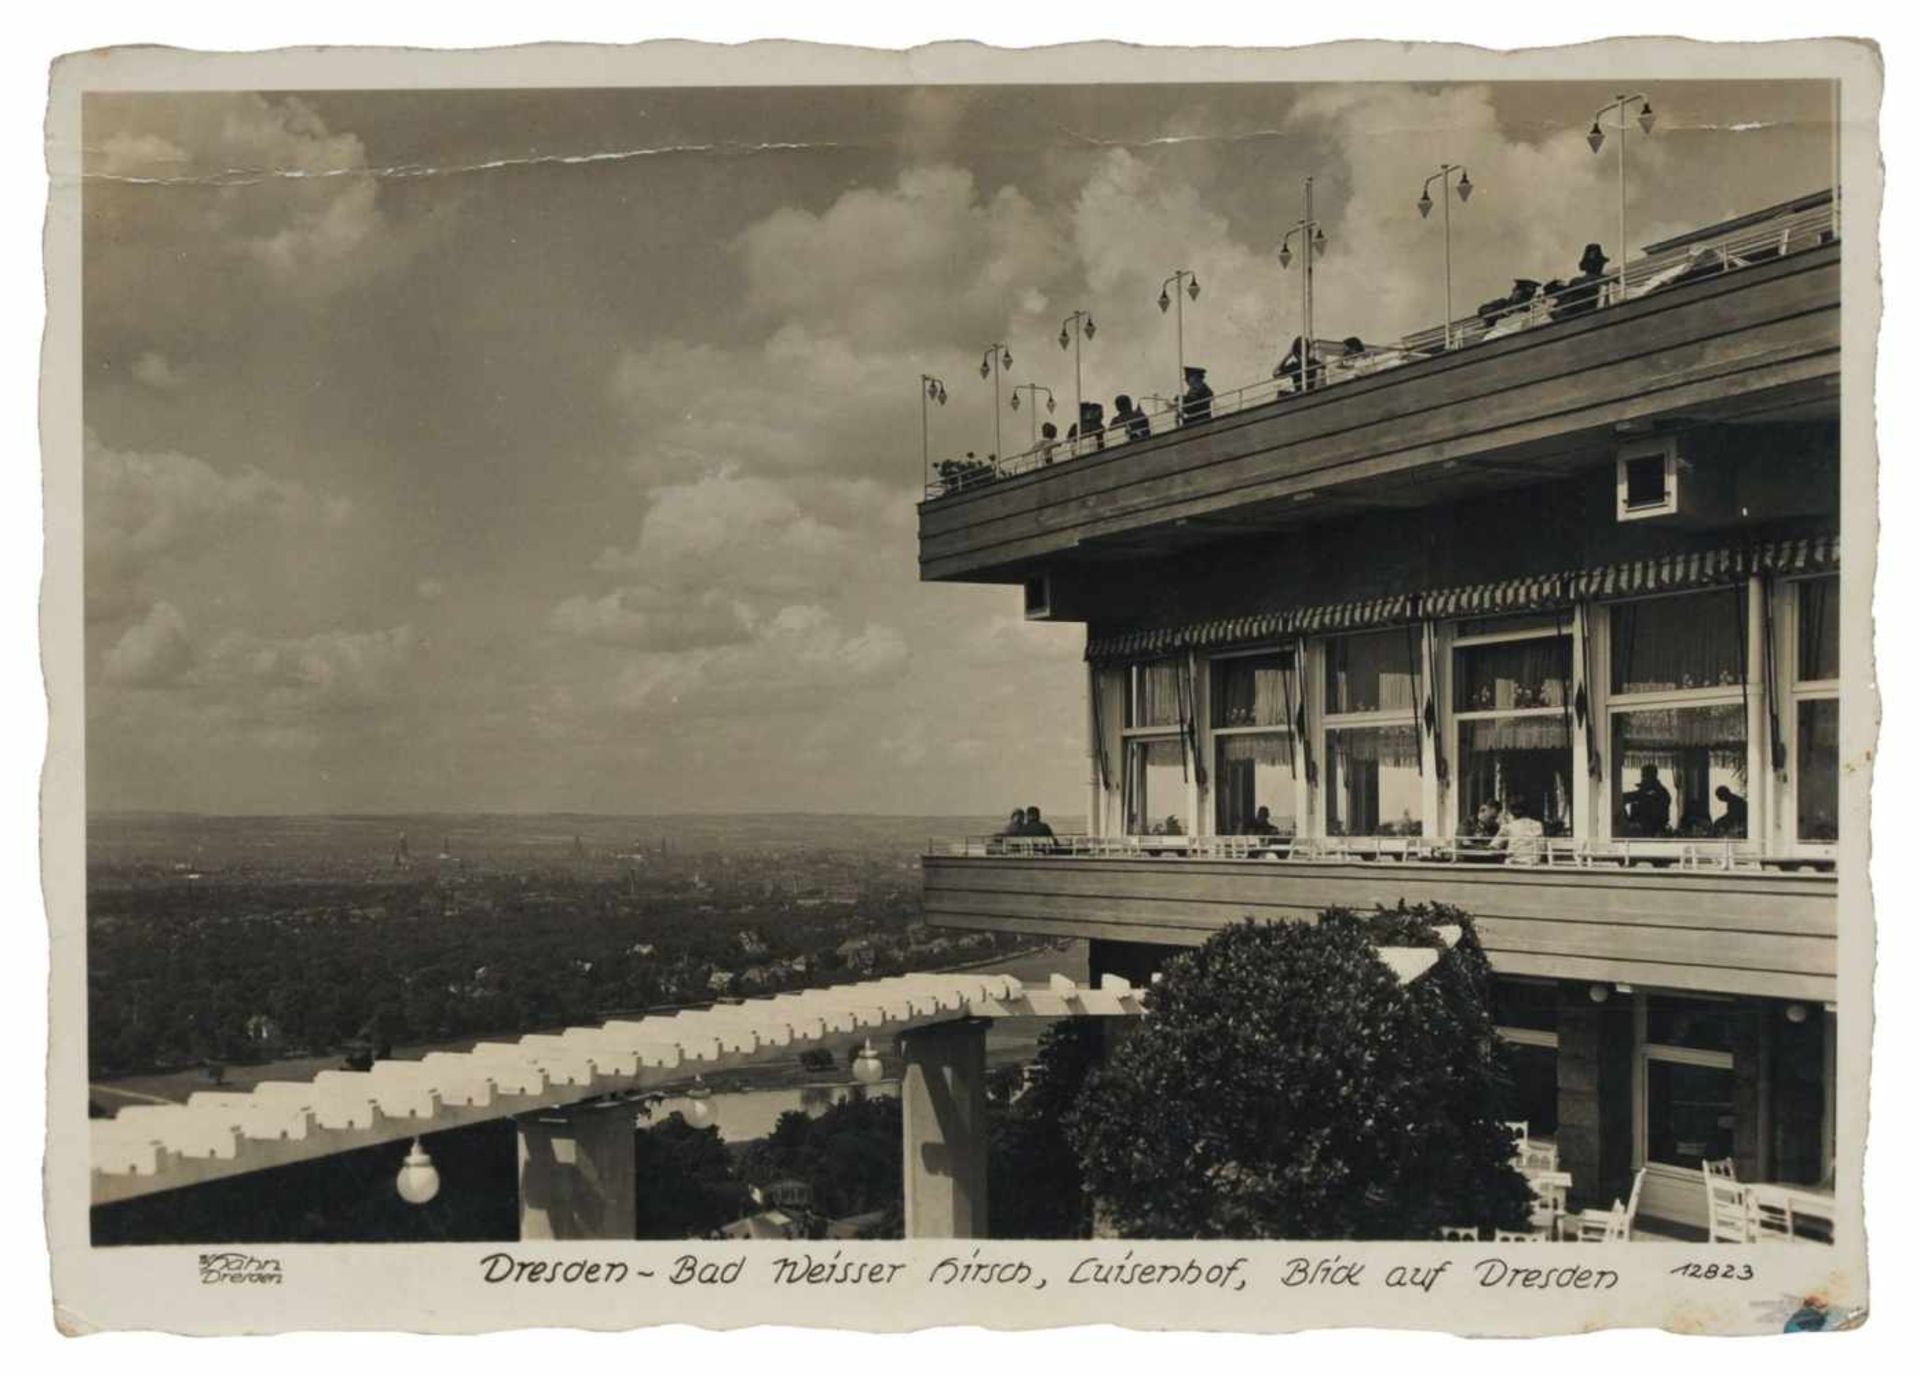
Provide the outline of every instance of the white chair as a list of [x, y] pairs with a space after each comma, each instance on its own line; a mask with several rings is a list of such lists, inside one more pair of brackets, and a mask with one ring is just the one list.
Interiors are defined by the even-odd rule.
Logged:
[[1530, 1177], [1541, 1173], [1558, 1171], [1557, 1144], [1552, 1142], [1528, 1140], [1522, 1147], [1518, 1165], [1522, 1173]]
[[1564, 1234], [1564, 1222], [1567, 1212], [1567, 1195], [1572, 1183], [1571, 1174], [1550, 1170], [1527, 1173], [1527, 1178], [1534, 1195], [1534, 1202], [1530, 1218], [1533, 1229], [1541, 1235], [1557, 1239]]
[[1705, 1175], [1731, 1181], [1737, 1179], [1735, 1164], [1731, 1157], [1716, 1161], [1702, 1160], [1702, 1170]]
[[1525, 1121], [1504, 1121], [1503, 1126], [1512, 1140], [1512, 1154], [1516, 1160], [1520, 1157], [1529, 1139], [1529, 1124]]
[[1748, 1189], [1718, 1167], [1732, 1163], [1702, 1162], [1702, 1173], [1706, 1192], [1710, 1242], [1744, 1243], [1755, 1240], [1755, 1227]]
[[1439, 1228], [1440, 1240], [1447, 1242], [1476, 1242], [1480, 1241], [1479, 1228], [1471, 1226], [1460, 1226], [1444, 1225]]
[[1793, 1240], [1797, 1237], [1792, 1198], [1787, 1193], [1767, 1185], [1752, 1185], [1747, 1187], [1748, 1203], [1748, 1217], [1752, 1240], [1776, 1239]]
[[1548, 1240], [1546, 1233], [1534, 1231], [1521, 1231], [1494, 1229], [1494, 1243], [1536, 1243]]
[[1577, 1240], [1583, 1242], [1629, 1241], [1646, 1173], [1644, 1166], [1636, 1173], [1628, 1200], [1623, 1204], [1617, 1199], [1609, 1210], [1589, 1209], [1583, 1211], [1576, 1220]]

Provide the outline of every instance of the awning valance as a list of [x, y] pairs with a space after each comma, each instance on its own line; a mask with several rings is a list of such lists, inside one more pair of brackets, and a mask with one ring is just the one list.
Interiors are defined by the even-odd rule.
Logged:
[[1839, 564], [1839, 536], [1825, 534], [1743, 546], [1694, 551], [1581, 569], [1364, 600], [1286, 608], [1179, 625], [1120, 631], [1088, 637], [1086, 656], [1091, 662], [1133, 660], [1191, 649], [1215, 650], [1275, 641], [1298, 635], [1359, 631], [1427, 619], [1449, 619], [1560, 610], [1578, 601], [1631, 597], [1727, 585], [1757, 572], [1791, 576], [1837, 571]]

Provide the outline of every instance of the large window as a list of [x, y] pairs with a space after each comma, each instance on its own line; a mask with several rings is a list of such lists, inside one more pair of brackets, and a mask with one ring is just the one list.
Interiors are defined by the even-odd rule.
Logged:
[[1461, 835], [1494, 835], [1505, 817], [1520, 815], [1538, 818], [1546, 835], [1563, 837], [1572, 831], [1573, 748], [1568, 691], [1571, 662], [1571, 637], [1555, 620], [1528, 619], [1463, 623], [1455, 639], [1453, 700], [1458, 732], [1459, 774], [1457, 828]]
[[1327, 643], [1325, 683], [1326, 763], [1326, 830], [1332, 836], [1417, 836], [1422, 834], [1420, 741], [1416, 721], [1418, 631], [1396, 629], [1333, 639]]
[[1650, 995], [1645, 1002], [1643, 1039], [1645, 1160], [1697, 1171], [1703, 1160], [1721, 1160], [1732, 1156], [1735, 1126], [1733, 1053], [1733, 1021], [1740, 1014], [1736, 1004]]
[[1213, 782], [1216, 809], [1215, 828], [1219, 835], [1277, 834], [1291, 837], [1298, 829], [1296, 793], [1298, 773], [1292, 730], [1300, 692], [1290, 651], [1220, 658], [1211, 663], [1211, 720], [1215, 759]]
[[1799, 841], [1822, 843], [1838, 840], [1839, 788], [1839, 576], [1802, 580], [1791, 584], [1797, 643], [1790, 703], [1794, 744], [1795, 835]]
[[1746, 837], [1748, 756], [1746, 700], [1746, 612], [1743, 592], [1730, 589], [1615, 604], [1611, 607], [1609, 722], [1613, 779], [1612, 834], [1627, 837]]
[[1181, 834], [1186, 830], [1187, 798], [1187, 765], [1183, 735], [1188, 713], [1185, 666], [1180, 660], [1169, 659], [1131, 666], [1124, 737], [1124, 795], [1128, 835]]

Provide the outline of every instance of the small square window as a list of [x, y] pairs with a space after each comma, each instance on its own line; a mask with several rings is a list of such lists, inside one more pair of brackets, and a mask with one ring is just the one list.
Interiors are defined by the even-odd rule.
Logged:
[[1024, 579], [1023, 590], [1024, 614], [1027, 619], [1037, 620], [1048, 619], [1051, 615], [1050, 580], [1044, 575]]
[[1677, 462], [1674, 444], [1670, 441], [1620, 450], [1616, 466], [1617, 516], [1621, 521], [1674, 513], [1679, 510]]

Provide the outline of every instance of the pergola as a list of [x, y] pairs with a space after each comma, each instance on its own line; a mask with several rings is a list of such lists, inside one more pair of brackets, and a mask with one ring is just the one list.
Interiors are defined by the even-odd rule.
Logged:
[[[916, 1238], [985, 1237], [987, 1215], [986, 1028], [996, 1018], [1137, 1018], [1145, 1012], [1144, 991], [1111, 974], [1089, 988], [1057, 975], [1041, 986], [1000, 974], [944, 973], [907, 975], [480, 1044], [470, 1051], [377, 1062], [367, 1071], [328, 1070], [304, 1082], [264, 1082], [248, 1092], [196, 1091], [183, 1105], [136, 1105], [90, 1125], [92, 1203], [105, 1204], [503, 1118], [514, 1121], [518, 1137], [521, 1239], [631, 1239], [636, 1224], [635, 1098], [686, 1085], [692, 1079], [787, 1059], [815, 1047], [841, 1052], [870, 1037], [896, 1037], [905, 1060], [901, 1098], [905, 1232]], [[1379, 955], [1405, 983], [1433, 966], [1437, 950], [1383, 947]]]

